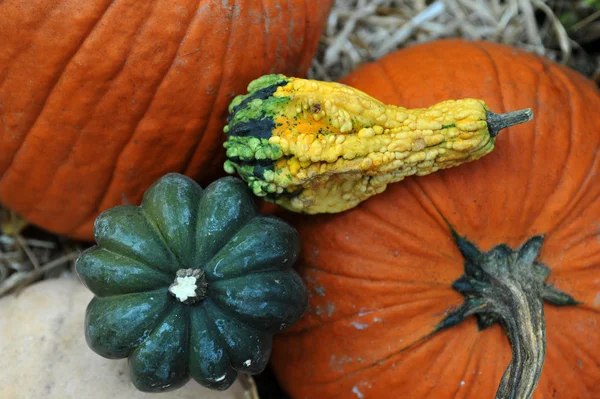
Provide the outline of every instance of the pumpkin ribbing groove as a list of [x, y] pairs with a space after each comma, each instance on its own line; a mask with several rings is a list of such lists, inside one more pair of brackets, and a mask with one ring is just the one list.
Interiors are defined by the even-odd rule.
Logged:
[[[205, 133], [199, 135], [194, 145], [191, 146], [191, 150], [186, 158], [182, 163], [182, 169], [184, 174], [190, 176], [189, 168], [194, 156], [197, 151], [200, 144], [205, 136]], [[197, 11], [196, 9], [195, 14], [190, 23], [188, 29], [192, 26], [195, 19], [197, 15], [210, 5], [206, 4], [202, 7], [198, 6]], [[215, 104], [218, 99], [219, 92], [217, 91], [215, 94], [214, 100], [211, 105], [211, 111], [207, 114], [210, 122], [210, 116]], [[199, 127], [198, 130], [205, 131], [207, 130], [209, 122], [207, 122], [204, 127]], [[219, 85], [218, 90], [220, 87], [221, 79], [219, 79]]]
[[[326, 320], [317, 322], [301, 329], [285, 332], [284, 335], [297, 335], [321, 328], [340, 322], [345, 322], [360, 316], [360, 311], [352, 313], [344, 314], [338, 317], [331, 317]], [[408, 308], [421, 303], [427, 303], [430, 301], [437, 300], [450, 297], [447, 293], [443, 295], [433, 296], [422, 298], [409, 302], [396, 303], [385, 306], [381, 306], [372, 312], [368, 313], [370, 315], [378, 314], [377, 311], [385, 312], [392, 311], [398, 308]]]
[[[66, 167], [76, 152], [75, 150], [83, 135], [81, 132], [76, 138], [74, 143], [71, 145], [72, 149], [66, 158], [56, 170], [56, 172], [52, 175], [52, 179], [46, 187], [41, 197], [45, 197], [46, 193], [51, 190], [54, 184], [61, 184], [56, 182], [56, 179], [62, 169]], [[117, 78], [122, 72], [127, 64], [128, 57], [125, 58], [119, 67], [111, 77], [110, 80], [110, 84], [106, 86], [96, 102], [94, 107], [91, 111], [92, 115], [105, 96], [111, 89], [114, 85]], [[130, 53], [132, 48], [135, 44], [137, 33], [143, 29], [151, 14], [151, 8], [147, 15], [137, 29], [132, 37], [131, 44], [129, 47], [128, 53]], [[23, 215], [26, 216], [38, 210], [43, 203], [41, 200], [39, 203], [26, 214]], [[83, 123], [80, 130], [82, 130], [86, 127], [87, 123]], [[76, 220], [75, 226], [80, 227], [80, 222]], [[87, 223], [87, 217], [85, 221]], [[90, 119], [87, 120], [89, 123]]]
[[[104, 201], [110, 192], [117, 172], [117, 167], [125, 151], [133, 140], [140, 124], [144, 119], [152, 106], [155, 96], [148, 101], [144, 111], [134, 126], [130, 135], [126, 142], [121, 149], [113, 168], [111, 170], [111, 175], [106, 184], [102, 194], [99, 199], [90, 209], [93, 209], [77, 226], [76, 230], [79, 230], [83, 225], [87, 223], [90, 218], [99, 211]], [[179, 52], [194, 18], [196, 17], [196, 12], [199, 6], [199, 1], [196, 6], [196, 10], [192, 13], [192, 17], [188, 20], [187, 25], [181, 38], [179, 46], [174, 52], [174, 54], [169, 65], [154, 85], [154, 94], [158, 91], [171, 70], [177, 58]]]
[[[586, 352], [581, 350], [576, 345], [573, 349], [571, 344], [564, 345], [564, 340], [568, 339], [571, 343], [577, 340], [566, 336], [566, 334], [571, 331], [569, 329], [565, 331], [565, 335], [561, 334], [554, 334], [552, 338], [559, 349], [568, 348], [570, 350], [558, 350], [552, 353], [555, 362], [561, 364], [569, 364], [570, 360], [564, 355], [567, 353], [577, 351], [577, 358], [579, 359], [586, 357], [591, 358]], [[574, 369], [565, 368], [561, 370], [560, 380], [565, 381], [569, 381], [570, 384], [581, 384], [585, 386], [586, 390], [590, 391], [587, 385], [583, 383], [582, 379]], [[600, 364], [592, 360], [590, 364], [596, 363], [599, 368]], [[569, 377], [566, 373], [572, 374]], [[595, 396], [589, 395], [590, 398]], [[556, 342], [557, 340], [561, 343]]]
[[[385, 66], [384, 62], [379, 62], [381, 63], [376, 63], [376, 64], [383, 73], [383, 74], [389, 82], [393, 81], [393, 80], [386, 67]], [[398, 90], [395, 85], [391, 85], [392, 90], [397, 98], [402, 98], [399, 91]]]
[[[491, 68], [494, 74], [496, 86], [496, 91], [500, 99], [500, 110], [502, 113], [506, 112], [506, 104], [502, 88], [502, 79], [496, 62], [492, 55], [485, 47], [478, 43], [474, 42], [470, 42], [470, 44], [482, 52], [490, 62]], [[509, 192], [510, 188], [507, 177], [503, 176], [504, 181], [495, 183], [505, 187], [504, 201], [502, 205], [502, 211], [505, 212], [510, 208], [508, 198], [510, 198]], [[504, 165], [510, 165], [512, 155], [509, 151], [505, 151]], [[511, 148], [510, 141], [510, 134], [503, 134], [506, 148]]]
[[[318, 269], [314, 267], [308, 266], [304, 266], [303, 269], [310, 270], [338, 277], [353, 279], [358, 279], [364, 281], [376, 283], [387, 283], [398, 284], [396, 283], [405, 284], [421, 284], [427, 286], [447, 286], [447, 283], [441, 283], [427, 282], [427, 283], [416, 281], [397, 280], [381, 279], [377, 279], [369, 278], [362, 276], [355, 276], [337, 273], [327, 270], [322, 269]], [[355, 255], [351, 255], [354, 257]]]
[[[572, 103], [572, 97], [571, 92], [565, 82], [560, 79], [554, 79], [553, 81], [559, 80], [560, 81], [567, 99], [568, 100], [566, 103], [568, 107], [568, 111], [570, 116], [569, 123], [569, 129], [564, 132], [570, 132], [574, 125], [573, 122], [573, 112], [576, 110]], [[571, 149], [573, 146], [573, 134], [570, 134], [569, 137], [568, 145], [564, 162], [562, 163], [562, 167], [560, 177], [556, 179], [555, 185], [553, 191], [551, 192], [555, 192], [560, 185], [564, 179], [565, 175], [565, 168], [568, 163], [569, 159], [571, 155]], [[543, 213], [543, 207], [540, 207], [539, 213], [534, 220], [536, 221]], [[560, 220], [553, 229], [551, 228], [545, 232], [547, 234], [551, 232], [560, 225]], [[569, 215], [569, 211], [567, 211], [562, 221]], [[559, 69], [555, 69], [555, 72], [562, 73]], [[539, 61], [541, 62], [545, 65], [544, 61]]]
[[[428, 214], [436, 224], [444, 230], [448, 227], [448, 222], [446, 218], [440, 210], [431, 196], [430, 197], [427, 193], [419, 183], [417, 179], [412, 178], [411, 181], [418, 191], [420, 195], [413, 194], [413, 196], [420, 205], [426, 210]], [[430, 213], [428, 208], [424, 203], [420, 201], [420, 196], [432, 206], [436, 213], [434, 214]], [[444, 179], [443, 181], [443, 174], [436, 175], [441, 178], [444, 184], [446, 184]], [[411, 191], [409, 185], [408, 190]], [[449, 258], [453, 255], [448, 255]]]
[[[542, 77], [545, 76], [549, 78], [548, 81], [553, 84], [555, 80], [549, 75], [550, 69], [549, 65], [541, 59], [537, 60], [542, 66], [542, 73], [539, 72], [531, 67], [530, 68], [533, 74], [538, 77], [536, 84], [536, 88], [541, 81]], [[524, 212], [524, 214], [533, 214], [528, 219], [528, 225], [532, 228], [544, 211], [544, 207], [534, 204], [534, 206], [524, 209], [531, 209], [531, 212]], [[533, 128], [534, 144], [532, 158], [532, 163], [529, 170], [530, 174], [537, 169], [533, 166], [533, 157], [537, 152], [537, 146], [536, 146], [538, 135], [536, 130], [537, 128], [537, 120], [533, 120]], [[535, 90], [535, 103], [534, 105], [537, 110], [539, 102], [539, 90]], [[554, 188], [551, 192], [555, 192], [560, 183], [560, 179], [557, 179]], [[565, 158], [563, 165], [565, 165], [568, 158], [568, 155], [566, 160]], [[564, 174], [564, 166], [562, 170]], [[528, 183], [531, 181], [529, 178]], [[540, 166], [544, 168], [544, 165]]]
[[[25, 132], [29, 133], [35, 126], [47, 105], [49, 99], [66, 71], [67, 67], [72, 61], [91, 34], [99, 24], [108, 10], [115, 0], [109, 0], [107, 7], [103, 11], [98, 18], [84, 34], [79, 42], [71, 52], [65, 58], [65, 60], [59, 69], [59, 73], [49, 86], [50, 87], [32, 121], [24, 130]], [[11, 167], [23, 149], [25, 142], [29, 136], [28, 134], [24, 134], [18, 145], [16, 150], [12, 155], [10, 160], [7, 164], [7, 169], [5, 169], [0, 177], [0, 186], [3, 185], [5, 177], [12, 168]], [[26, 218], [26, 214], [31, 212], [33, 208], [26, 212], [21, 212]]]
[[[307, 40], [305, 40], [306, 32], [309, 32], [310, 30], [308, 27], [310, 23], [310, 13], [307, 7], [307, 2], [303, 2], [304, 14], [304, 18], [303, 31], [300, 37], [302, 39], [301, 50], [301, 54], [305, 54], [306, 48]], [[301, 62], [296, 66], [299, 66], [304, 63], [305, 60], [301, 57], [299, 61]], [[290, 21], [294, 21], [296, 19], [294, 18], [290, 18]]]
[[[532, 137], [532, 153], [530, 157], [529, 168], [527, 171], [527, 182], [525, 185], [525, 191], [522, 202], [526, 204], [528, 197], [529, 199], [532, 184], [531, 184], [534, 171], [536, 170], [535, 166], [535, 162], [537, 151], [536, 152], [537, 135], [536, 133], [538, 125], [538, 118], [534, 118], [531, 127], [533, 132]], [[539, 109], [540, 91], [536, 89], [533, 105], [533, 109]], [[534, 87], [538, 87], [543, 75], [534, 72], [535, 79]], [[531, 214], [527, 212], [522, 213], [528, 220], [524, 220], [530, 227], [535, 219], [536, 218], [526, 217]], [[525, 210], [531, 209], [531, 207], [524, 206]], [[538, 209], [542, 207], [537, 206]]]
[[580, 244], [588, 240], [593, 237], [595, 238], [598, 236], [598, 232], [593, 230], [590, 234], [584, 235], [575, 240], [572, 241], [565, 245], [563, 249], [562, 250], [563, 252], [567, 252], [572, 248], [575, 246]]
[[[454, 342], [463, 340], [458, 334], [453, 337], [449, 344], [450, 345], [443, 346], [436, 359], [429, 363], [429, 367], [423, 370], [423, 375], [440, 375], [444, 376], [448, 375], [452, 375], [452, 369], [449, 370], [449, 365], [451, 368], [455, 366], [452, 362], [453, 361], [452, 357], [445, 354], [449, 353], [453, 353], [455, 349], [459, 344]], [[428, 384], [426, 393], [424, 393], [423, 398], [438, 398], [439, 396], [435, 394], [437, 388], [432, 384]], [[469, 359], [472, 355], [472, 348], [473, 344], [472, 341], [468, 351], [469, 355]], [[440, 359], [445, 359], [443, 364]], [[430, 337], [430, 339], [434, 339], [434, 337]]]
[[[564, 222], [570, 217], [584, 197], [583, 192], [584, 194], [590, 182], [593, 181], [594, 176], [594, 172], [598, 169], [597, 165], [598, 157], [598, 148], [597, 148], [591, 163], [587, 170], [587, 171], [580, 184], [577, 185], [578, 188], [576, 193], [570, 197], [571, 199], [568, 204], [565, 204], [565, 208], [567, 208], [567, 212], [560, 218], [556, 224], [547, 230], [547, 234], [552, 232], [561, 227]], [[570, 116], [571, 114], [570, 127], [574, 128], [574, 111], [579, 108], [573, 105], [571, 92], [564, 79], [566, 78], [563, 70], [555, 68], [560, 81], [562, 82], [568, 95], [567, 94]], [[571, 149], [573, 146], [573, 133], [570, 136], [567, 160], [571, 155]], [[563, 165], [563, 173], [557, 183], [557, 187], [565, 176]], [[581, 207], [580, 213], [585, 210], [586, 207]], [[574, 86], [575, 91], [579, 89]], [[568, 164], [565, 160], [564, 165]], [[596, 201], [592, 198], [592, 202]]]
[[[208, 114], [209, 120], [204, 129], [206, 132], [211, 126], [211, 121], [210, 116], [213, 112], [216, 104], [219, 100], [222, 87], [223, 77], [226, 76], [226, 71], [229, 64], [225, 63], [230, 49], [232, 47], [230, 44], [232, 33], [234, 31], [235, 21], [232, 14], [230, 14], [230, 25], [225, 42], [225, 48], [221, 60], [222, 69], [221, 67], [221, 74], [218, 80], [217, 87], [215, 94], [214, 100], [213, 100]], [[185, 175], [189, 175], [194, 158], [199, 149], [206, 138], [206, 134], [202, 134], [193, 147], [193, 149], [190, 153], [188, 159], [185, 161], [183, 170]]]
[[[38, 22], [32, 29], [37, 32], [42, 24], [43, 25], [49, 15], [52, 15], [61, 4], [61, 2], [55, 2], [52, 7], [48, 10], [46, 14], [42, 16]], [[0, 91], [11, 69], [12, 64], [8, 64], [5, 68], [3, 68], [4, 75], [0, 75]], [[26, 46], [22, 46], [12, 53], [14, 54], [19, 53], [23, 54], [24, 53], [31, 48], [32, 39], [30, 38], [27, 42], [21, 44], [26, 44]], [[9, 58], [13, 63], [17, 60], [18, 56], [12, 56]]]
[[[556, 225], [547, 230], [547, 234], [551, 233], [558, 229], [571, 217], [579, 216], [583, 212], [588, 208], [584, 206], [579, 208], [579, 213], [573, 215], [573, 213], [579, 204], [583, 199], [583, 195], [580, 195], [577, 201], [567, 213], [563, 217]], [[587, 183], [594, 178], [593, 171], [599, 168], [596, 166], [598, 162], [598, 150], [596, 150], [592, 164], [588, 169], [585, 177], [582, 183], [581, 182], [579, 193], [582, 189], [581, 187], [587, 186]], [[595, 197], [590, 200], [591, 203], [595, 203], [597, 200]]]
[[420, 338], [414, 342], [382, 358], [370, 363], [364, 367], [360, 368], [341, 376], [329, 381], [319, 381], [310, 383], [316, 386], [332, 384], [339, 383], [339, 382], [370, 369], [379, 365], [383, 362], [387, 361], [393, 357], [403, 353], [410, 350], [415, 350], [419, 346], [423, 344], [431, 338], [433, 334], [430, 334]]
[[[460, 381], [468, 381], [468, 375], [475, 369], [469, 366], [473, 358], [474, 354], [474, 349], [477, 345], [477, 338], [471, 344], [468, 351], [467, 359], [465, 362], [465, 367], [463, 372]], [[454, 398], [459, 397], [459, 392], [464, 391], [464, 386], [459, 384], [453, 396]], [[450, 344], [448, 347], [452, 347]], [[473, 384], [468, 384], [471, 385]]]
[[[295, 20], [295, 18], [288, 18], [288, 23], [290, 27], [286, 40], [287, 40], [286, 47], [287, 48], [291, 49], [294, 44], [294, 40], [293, 39], [294, 35], [294, 31], [296, 27]], [[302, 52], [304, 49], [304, 34], [303, 34], [299, 37], [302, 39], [302, 43], [300, 45]], [[286, 10], [287, 10], [291, 9], [290, 0], [286, 0]], [[294, 75], [295, 74], [299, 73], [296, 71], [294, 71]], [[288, 54], [289, 56], [289, 51]], [[286, 62], [287, 64], [287, 59]]]
[[[419, 248], [434, 252], [442, 257], [452, 261], [457, 260], [452, 255], [441, 252], [436, 248], [427, 247], [426, 243], [424, 243], [422, 239], [413, 233], [412, 233], [410, 229], [404, 229], [400, 226], [385, 218], [380, 216], [375, 213], [371, 211], [365, 206], [362, 210], [364, 214], [371, 217], [376, 219], [380, 223], [389, 226], [393, 230], [398, 231], [402, 234], [410, 236], [414, 238], [416, 243]], [[355, 254], [360, 256], [360, 250]]]

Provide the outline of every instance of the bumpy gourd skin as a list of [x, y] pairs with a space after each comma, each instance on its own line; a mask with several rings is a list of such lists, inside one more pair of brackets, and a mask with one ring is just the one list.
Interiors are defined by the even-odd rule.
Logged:
[[[216, 181], [204, 190], [192, 180], [180, 174], [169, 174], [157, 181], [145, 194], [141, 206], [123, 206], [110, 209], [100, 215], [95, 224], [95, 237], [98, 245], [84, 252], [76, 261], [76, 270], [83, 282], [95, 294], [86, 311], [85, 330], [87, 342], [94, 351], [107, 358], [128, 358], [132, 381], [141, 391], [163, 391], [183, 386], [191, 377], [206, 387], [222, 390], [227, 388], [235, 381], [238, 371], [254, 375], [265, 368], [270, 357], [272, 336], [295, 322], [305, 310], [308, 301], [307, 292], [301, 279], [292, 269], [299, 251], [299, 241], [295, 230], [280, 219], [258, 215], [250, 192], [241, 180], [229, 177]], [[195, 286], [190, 286], [188, 275], [199, 276]]]
[[237, 173], [249, 184], [255, 195], [264, 197], [290, 210], [312, 214], [340, 212], [351, 208], [371, 196], [384, 191], [388, 183], [397, 182], [410, 175], [424, 175], [480, 158], [494, 149], [494, 138], [490, 135], [486, 120], [487, 107], [483, 101], [475, 99], [448, 100], [424, 109], [410, 109], [384, 104], [360, 91], [342, 84], [293, 78], [280, 75], [266, 75], [252, 82], [248, 88], [249, 93], [236, 97], [230, 105], [228, 123], [224, 130], [228, 137], [225, 144], [228, 159], [224, 169], [229, 173]]

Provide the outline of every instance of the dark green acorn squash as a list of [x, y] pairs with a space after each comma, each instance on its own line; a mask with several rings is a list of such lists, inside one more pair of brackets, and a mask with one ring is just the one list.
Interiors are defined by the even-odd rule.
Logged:
[[107, 210], [97, 218], [94, 228], [97, 245], [84, 252], [76, 261], [76, 270], [82, 280], [95, 296], [88, 306], [85, 321], [85, 333], [88, 344], [97, 353], [108, 358], [128, 358], [132, 381], [141, 391], [161, 391], [181, 387], [191, 377], [206, 387], [222, 390], [228, 388], [237, 377], [237, 372], [256, 374], [265, 368], [270, 357], [272, 336], [295, 322], [304, 312], [308, 301], [306, 289], [301, 279], [292, 268], [300, 251], [296, 230], [279, 219], [258, 214], [250, 192], [242, 181], [235, 178], [223, 178], [213, 183], [204, 190], [192, 180], [180, 174], [167, 174], [147, 190], [140, 206], [125, 205]]

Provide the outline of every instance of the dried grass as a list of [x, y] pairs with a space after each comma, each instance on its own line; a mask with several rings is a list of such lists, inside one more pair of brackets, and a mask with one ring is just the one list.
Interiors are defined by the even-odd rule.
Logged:
[[600, 58], [585, 53], [578, 41], [574, 40], [559, 18], [570, 12], [580, 14], [583, 18], [571, 28], [573, 32], [592, 31], [591, 26], [600, 23], [600, 15], [596, 15], [589, 0], [572, 1], [512, 0], [438, 0], [434, 1], [418, 0], [336, 0], [321, 41], [318, 54], [310, 71], [310, 77], [325, 80], [335, 80], [349, 73], [363, 63], [375, 60], [395, 49], [442, 38], [457, 37], [497, 42], [516, 46], [571, 66], [590, 76], [599, 71]]
[[[583, 48], [593, 41], [600, 42], [600, 0], [435, 0], [337, 0], [331, 13], [309, 76], [324, 80], [335, 80], [347, 74], [365, 62], [372, 61], [395, 49], [440, 38], [457, 37], [486, 40], [513, 45], [568, 65], [600, 81], [600, 49], [595, 55], [586, 53]], [[4, 210], [0, 212], [0, 296], [20, 290], [39, 279], [53, 277], [72, 272], [74, 260], [84, 245], [72, 242], [61, 237], [44, 233], [30, 227], [13, 213]]]
[[41, 279], [56, 277], [71, 273], [73, 269], [73, 264], [81, 249], [81, 245], [55, 235], [48, 234], [32, 228], [21, 218], [13, 212], [3, 209], [0, 212], [0, 297], [12, 293], [17, 293], [27, 286]]

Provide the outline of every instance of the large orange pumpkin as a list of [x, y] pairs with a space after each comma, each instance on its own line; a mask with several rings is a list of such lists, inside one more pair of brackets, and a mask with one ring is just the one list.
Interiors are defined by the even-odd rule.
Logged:
[[235, 94], [242, 92], [251, 80], [267, 73], [279, 72], [291, 75], [304, 75], [309, 66], [332, 1], [285, 0], [152, 0], [27, 1], [9, 0], [0, 4], [0, 201], [42, 227], [79, 238], [92, 239], [92, 222], [100, 211], [127, 202], [135, 203], [152, 182], [167, 172], [183, 172], [205, 184], [221, 173], [224, 156], [222, 131], [227, 106]]
[[[600, 398], [600, 159], [600, 95], [593, 84], [576, 73], [540, 57], [498, 44], [449, 40], [425, 44], [399, 51], [356, 71], [344, 81], [386, 102], [411, 107], [425, 106], [447, 98], [475, 97], [485, 100], [492, 109], [502, 111], [534, 107], [534, 121], [504, 130], [496, 141], [496, 151], [476, 162], [398, 183], [354, 209], [342, 214], [296, 219], [304, 248], [298, 267], [312, 294], [309, 312], [295, 326], [275, 341], [273, 367], [283, 387], [295, 398], [493, 398], [511, 358], [511, 347], [495, 313], [486, 313], [486, 307], [503, 307], [514, 314], [502, 321], [516, 347], [526, 351], [517, 352], [513, 370], [520, 370], [517, 363], [543, 360], [543, 308], [546, 322], [546, 358], [533, 398]], [[498, 397], [528, 398], [535, 382], [523, 379], [508, 382], [522, 387]], [[512, 322], [532, 319], [536, 332]], [[542, 298], [569, 306], [542, 305]], [[490, 273], [488, 260], [497, 262], [498, 270]], [[537, 340], [533, 345], [518, 343], [521, 338]], [[505, 279], [513, 284], [499, 291]], [[580, 302], [578, 306], [558, 289]], [[515, 305], [524, 297], [528, 306]], [[475, 274], [486, 281], [472, 282]], [[459, 234], [454, 239], [449, 225]], [[473, 313], [478, 314], [479, 332]], [[522, 287], [518, 296], [514, 288]]]

